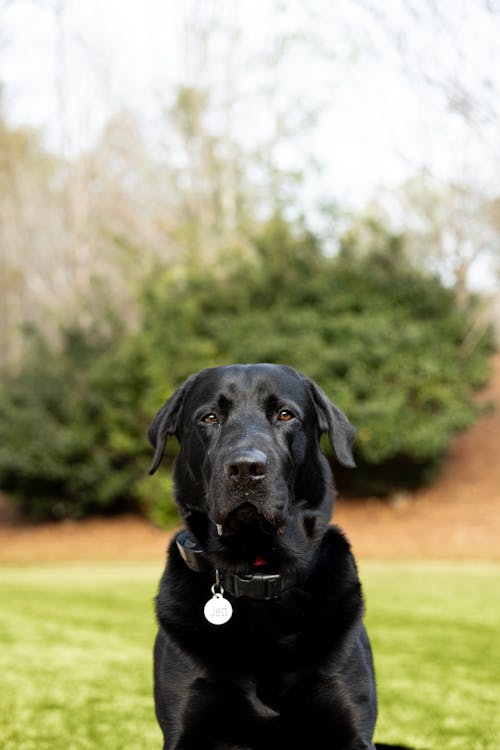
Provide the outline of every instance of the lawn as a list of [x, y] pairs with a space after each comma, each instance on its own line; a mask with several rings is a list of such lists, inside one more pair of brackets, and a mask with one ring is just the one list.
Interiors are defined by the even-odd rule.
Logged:
[[[0, 747], [4, 750], [149, 750], [162, 747], [154, 716], [152, 696], [151, 650], [154, 633], [153, 601], [161, 565], [127, 563], [15, 567], [0, 568]], [[427, 563], [364, 563], [360, 566], [367, 603], [367, 621], [374, 649], [379, 687], [380, 709], [377, 740], [398, 742], [426, 750], [496, 750], [500, 747], [498, 634], [500, 618], [500, 566]]]

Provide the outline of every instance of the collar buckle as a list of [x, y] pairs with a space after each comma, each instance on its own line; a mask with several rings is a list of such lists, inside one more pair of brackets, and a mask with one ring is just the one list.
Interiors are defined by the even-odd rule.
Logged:
[[280, 598], [282, 591], [282, 579], [280, 574], [263, 574], [241, 575], [230, 573], [226, 573], [223, 577], [225, 591], [236, 597], [246, 596], [258, 600], [268, 600]]

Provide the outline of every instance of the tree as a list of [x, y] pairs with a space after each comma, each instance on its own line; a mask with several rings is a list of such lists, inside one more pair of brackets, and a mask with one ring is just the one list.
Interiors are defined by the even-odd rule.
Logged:
[[494, 210], [496, 203], [487, 193], [464, 183], [453, 183], [442, 187], [428, 177], [422, 176], [408, 181], [401, 192], [403, 204], [403, 222], [408, 241], [408, 251], [426, 267], [441, 274], [444, 280], [452, 283], [458, 304], [465, 307], [471, 292], [471, 275], [479, 261], [488, 260], [493, 261], [500, 253], [500, 236]]
[[22, 339], [19, 334], [19, 326], [23, 323], [36, 321], [39, 311], [38, 300], [50, 298], [55, 292], [51, 285], [50, 270], [58, 260], [56, 251], [60, 230], [57, 192], [52, 187], [57, 183], [58, 161], [42, 147], [38, 134], [29, 128], [9, 127], [0, 110], [0, 314], [2, 321], [0, 332], [1, 365], [19, 361], [23, 351]]

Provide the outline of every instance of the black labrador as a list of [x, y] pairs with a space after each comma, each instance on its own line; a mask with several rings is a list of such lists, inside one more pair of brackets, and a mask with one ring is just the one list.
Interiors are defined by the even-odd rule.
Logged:
[[348, 420], [315, 383], [288, 366], [261, 364], [225, 366], [206, 370], [190, 377], [169, 399], [154, 418], [148, 434], [155, 451], [150, 473], [158, 469], [168, 436], [175, 435], [181, 443], [174, 471], [177, 502], [186, 527], [172, 542], [157, 599], [158, 632], [154, 655], [156, 714], [164, 736], [164, 750], [372, 750], [377, 711], [376, 688], [370, 644], [362, 621], [363, 601], [356, 565], [348, 543], [339, 529], [329, 525], [335, 496], [330, 466], [320, 449], [320, 436], [327, 432], [338, 462], [347, 467], [354, 467], [351, 448], [356, 432]]

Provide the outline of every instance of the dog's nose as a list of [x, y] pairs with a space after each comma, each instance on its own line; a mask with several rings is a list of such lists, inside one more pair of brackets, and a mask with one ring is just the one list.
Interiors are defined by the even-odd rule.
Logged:
[[258, 480], [262, 479], [266, 476], [268, 463], [267, 456], [261, 451], [257, 449], [251, 449], [232, 454], [224, 464], [224, 470], [227, 477], [233, 480], [246, 480], [244, 479]]

